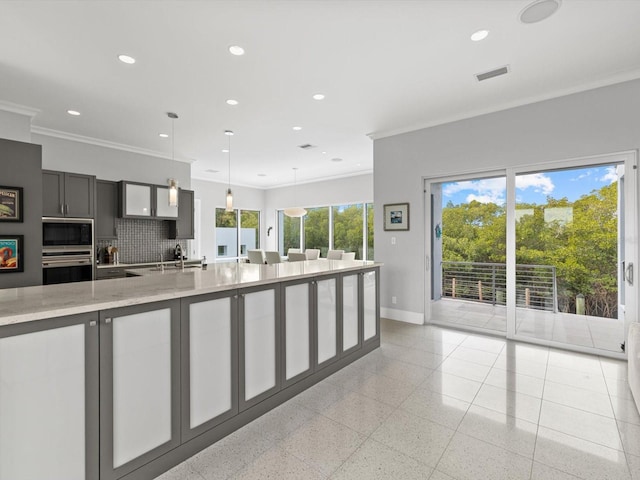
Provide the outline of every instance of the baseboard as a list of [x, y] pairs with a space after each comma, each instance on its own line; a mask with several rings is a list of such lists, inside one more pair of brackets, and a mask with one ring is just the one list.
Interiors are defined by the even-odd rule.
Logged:
[[396, 309], [381, 307], [380, 312], [381, 317], [404, 322], [409, 323], [421, 325], [424, 324], [424, 313], [413, 312]]

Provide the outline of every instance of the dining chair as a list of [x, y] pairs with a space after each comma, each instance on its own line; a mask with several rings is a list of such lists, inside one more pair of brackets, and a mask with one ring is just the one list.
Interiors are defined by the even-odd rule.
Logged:
[[287, 256], [291, 254], [292, 253], [301, 253], [301, 249], [299, 248], [289, 248], [287, 252]]
[[307, 261], [308, 260], [316, 260], [318, 259], [320, 254], [320, 250], [318, 249], [306, 249], [305, 252]]
[[295, 252], [291, 252], [288, 254], [288, 258], [289, 262], [305, 261], [307, 258], [305, 253]]
[[258, 264], [264, 264], [265, 262], [263, 251], [258, 249], [247, 250], [248, 260], [249, 258], [249, 263]]
[[354, 252], [346, 252], [341, 254], [341, 260], [354, 261], [356, 253]]
[[277, 251], [266, 251], [265, 253], [266, 263], [270, 265], [273, 264], [282, 263], [282, 260], [279, 252]]
[[344, 252], [344, 250], [330, 250], [327, 252], [327, 256], [326, 258], [330, 260], [340, 260], [342, 255]]

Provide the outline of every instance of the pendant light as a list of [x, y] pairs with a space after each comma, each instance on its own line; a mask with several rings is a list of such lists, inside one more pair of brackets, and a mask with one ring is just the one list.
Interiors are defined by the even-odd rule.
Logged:
[[234, 132], [230, 130], [225, 130], [224, 132], [228, 137], [228, 187], [226, 195], [226, 206], [225, 211], [229, 212], [233, 211], [233, 195], [230, 187], [231, 165], [231, 138], [234, 134]]
[[[307, 212], [304, 208], [300, 207], [292, 207], [284, 209], [284, 214], [290, 217], [298, 218], [303, 216], [307, 214]], [[296, 174], [298, 169], [294, 167], [294, 203], [297, 203], [297, 178]]]
[[[169, 188], [169, 192], [168, 201], [170, 207], [178, 207], [178, 181], [174, 179], [168, 179]], [[175, 161], [174, 154], [175, 139], [174, 130], [174, 123], [178, 116], [177, 114], [172, 112], [168, 112], [167, 115], [171, 120], [172, 126], [171, 136], [172, 142], [172, 161]]]

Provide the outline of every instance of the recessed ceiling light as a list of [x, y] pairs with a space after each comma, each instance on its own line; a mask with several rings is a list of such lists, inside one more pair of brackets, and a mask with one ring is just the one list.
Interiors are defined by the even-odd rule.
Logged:
[[361, 164], [359, 163], [357, 163], [357, 166], [361, 166]]
[[318, 100], [322, 100], [326, 97], [324, 96], [326, 95], [318, 93], [313, 95], [313, 99]]
[[81, 115], [79, 111], [73, 110], [67, 110], [68, 115], [77, 116]]
[[230, 99], [226, 100], [226, 102], [228, 105], [232, 105], [233, 106], [238, 105], [239, 102], [237, 100], [233, 99]]
[[125, 54], [122, 54], [118, 56], [118, 59], [122, 62], [126, 64], [133, 64], [136, 62], [135, 58]]
[[257, 176], [262, 177], [266, 177], [267, 175], [263, 173], [259, 173], [258, 175], [257, 173]]
[[168, 138], [169, 136], [169, 135], [165, 133], [161, 133], [160, 132], [159, 137], [164, 138]]
[[489, 32], [488, 30], [478, 30], [471, 35], [470, 39], [475, 42], [476, 42], [480, 41], [484, 39], [488, 36]]
[[221, 151], [224, 153], [228, 153], [230, 151], [227, 149], [222, 149]]
[[322, 151], [322, 154], [327, 154], [327, 152], [326, 151]]
[[293, 127], [292, 127], [294, 131], [299, 131], [303, 128], [299, 126], [295, 126]]
[[331, 161], [334, 162], [341, 162], [344, 160], [341, 158], [332, 158]]
[[519, 16], [520, 22], [527, 24], [536, 23], [546, 19], [555, 13], [560, 7], [562, 0], [536, 0], [527, 6], [520, 12]]
[[229, 52], [233, 55], [239, 56], [244, 55], [245, 51], [241, 46], [235, 45], [233, 45], [228, 48]]

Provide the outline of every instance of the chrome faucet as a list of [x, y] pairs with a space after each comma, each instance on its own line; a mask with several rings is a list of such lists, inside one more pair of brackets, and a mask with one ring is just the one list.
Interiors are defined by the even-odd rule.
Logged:
[[159, 264], [158, 266], [162, 273], [163, 271], [164, 273], [164, 268], [163, 257], [162, 253], [159, 253]]
[[177, 249], [180, 253], [180, 257], [179, 259], [180, 263], [180, 267], [183, 272], [184, 270], [184, 257], [183, 253], [184, 251], [181, 245], [179, 244], [176, 245], [176, 251]]

